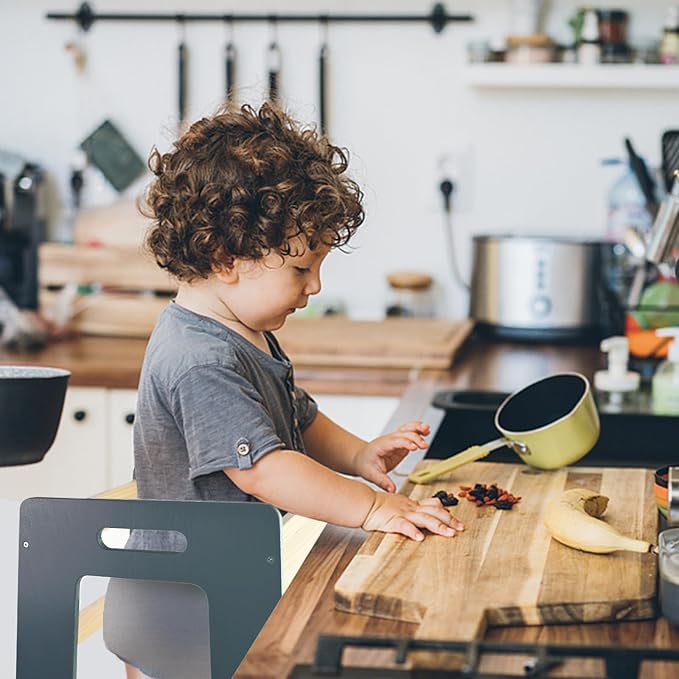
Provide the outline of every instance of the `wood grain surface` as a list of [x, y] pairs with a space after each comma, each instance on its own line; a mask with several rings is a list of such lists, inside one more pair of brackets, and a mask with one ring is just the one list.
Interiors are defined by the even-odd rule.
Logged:
[[321, 318], [292, 318], [275, 334], [295, 365], [367, 367], [420, 368], [444, 369], [450, 366], [456, 353], [473, 328], [473, 322], [468, 320], [397, 318], [390, 318], [383, 321], [362, 321], [339, 317]]
[[[411, 637], [418, 635], [418, 624], [341, 611], [335, 608], [335, 584], [366, 540], [366, 533], [360, 530], [328, 525], [325, 529], [286, 593], [275, 609], [235, 674], [235, 679], [279, 679], [287, 677], [296, 663], [310, 664], [313, 660], [319, 635]], [[430, 418], [433, 411], [428, 406], [436, 389], [485, 389], [507, 392], [551, 372], [575, 370], [591, 378], [595, 370], [605, 366], [598, 345], [560, 345], [487, 342], [471, 337], [457, 354], [452, 370], [434, 374], [429, 382], [419, 378], [409, 386], [401, 400], [396, 421], [423, 418], [435, 425]], [[620, 647], [637, 646], [664, 649], [679, 648], [679, 630], [662, 617], [652, 620], [499, 627], [489, 627], [483, 639], [503, 643], [609, 645]], [[366, 649], [348, 649], [342, 658], [346, 666], [405, 668], [395, 663], [393, 651]], [[572, 659], [550, 673], [555, 677], [600, 677], [604, 675], [601, 660]], [[524, 658], [503, 655], [485, 658], [480, 669], [491, 674], [512, 673], [522, 675]], [[674, 663], [643, 663], [641, 679], [676, 679], [679, 667]], [[446, 670], [459, 667], [459, 658], [447, 665]]]
[[571, 549], [551, 539], [541, 520], [547, 503], [568, 487], [588, 487], [612, 498], [605, 519], [622, 533], [654, 542], [657, 530], [657, 513], [653, 495], [652, 474], [644, 469], [586, 468], [540, 472], [523, 465], [476, 462], [430, 483], [403, 488], [414, 500], [429, 497], [437, 490], [459, 493], [459, 486], [495, 482], [523, 499], [508, 512], [462, 500], [451, 511], [465, 523], [466, 530], [452, 539], [428, 534], [422, 545], [393, 534], [372, 534], [335, 585], [335, 601], [337, 609], [419, 624], [416, 637], [467, 640], [482, 637], [488, 625], [499, 626], [645, 619], [656, 617], [656, 555], [619, 552], [608, 555], [595, 555]]
[[[82, 336], [50, 343], [45, 349], [35, 352], [15, 352], [0, 347], [0, 365], [38, 365], [64, 368], [72, 372], [68, 386], [92, 386], [133, 389], [137, 387], [144, 354], [147, 343], [147, 339]], [[351, 368], [304, 366], [295, 365], [296, 382], [312, 393], [400, 396], [410, 383], [418, 379], [422, 371], [406, 369], [357, 367]]]
[[134, 290], [153, 290], [171, 292], [176, 290], [177, 286], [168, 273], [157, 266], [152, 257], [142, 249], [141, 244], [133, 246], [93, 246], [77, 244], [64, 244], [53, 242], [43, 242], [39, 248], [39, 287], [52, 286], [61, 286], [74, 282], [82, 285], [96, 283], [106, 287]]

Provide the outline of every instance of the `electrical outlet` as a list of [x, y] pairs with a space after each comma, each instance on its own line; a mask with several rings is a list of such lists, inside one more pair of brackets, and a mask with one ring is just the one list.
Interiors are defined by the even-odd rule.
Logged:
[[473, 186], [473, 155], [472, 146], [468, 144], [460, 147], [453, 147], [439, 154], [437, 158], [437, 172], [438, 182], [448, 179], [453, 182], [454, 188], [452, 196], [452, 211], [459, 213], [469, 212], [472, 208]]

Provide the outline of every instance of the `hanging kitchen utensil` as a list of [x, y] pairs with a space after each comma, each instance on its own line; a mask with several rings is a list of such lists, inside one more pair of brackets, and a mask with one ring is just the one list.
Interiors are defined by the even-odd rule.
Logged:
[[272, 102], [277, 102], [279, 97], [279, 82], [281, 63], [281, 52], [277, 42], [277, 24], [275, 19], [271, 21], [272, 39], [268, 48], [268, 69], [269, 91], [268, 99]]
[[185, 39], [185, 25], [184, 20], [179, 18], [180, 32], [180, 40], [178, 48], [178, 127], [181, 132], [184, 128], [186, 119], [187, 97], [187, 79], [188, 51]]
[[427, 483], [465, 464], [484, 458], [495, 449], [506, 446], [512, 449], [526, 464], [541, 469], [556, 469], [572, 464], [586, 455], [593, 447], [598, 439], [600, 428], [598, 415], [588, 379], [577, 373], [558, 373], [532, 383], [509, 396], [499, 407], [495, 415], [495, 426], [504, 436], [486, 444], [473, 446], [424, 470], [411, 473], [408, 478], [415, 483]]
[[235, 84], [236, 50], [233, 38], [233, 23], [231, 19], [227, 20], [228, 27], [228, 41], [225, 48], [225, 96], [227, 102], [235, 103], [235, 96], [234, 92]]
[[674, 180], [674, 171], [679, 168], [679, 130], [668, 130], [663, 133], [661, 142], [662, 162], [662, 172], [666, 191], [670, 193]]
[[320, 130], [322, 134], [327, 136], [327, 76], [328, 42], [327, 38], [328, 26], [328, 21], [327, 17], [322, 17], [321, 24], [323, 33], [322, 42], [319, 54], [319, 114]]
[[118, 192], [122, 192], [130, 186], [146, 169], [145, 163], [126, 138], [112, 122], [107, 119], [82, 141], [80, 147], [85, 153], [90, 164], [97, 168]]
[[649, 173], [646, 165], [644, 161], [635, 151], [629, 138], [625, 137], [624, 142], [628, 155], [629, 165], [644, 196], [646, 208], [653, 220], [657, 212], [658, 207], [655, 195], [655, 183]]

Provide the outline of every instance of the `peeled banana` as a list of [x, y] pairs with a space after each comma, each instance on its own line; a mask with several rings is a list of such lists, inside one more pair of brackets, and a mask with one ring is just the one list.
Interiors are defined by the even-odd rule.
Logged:
[[630, 538], [621, 534], [615, 529], [600, 518], [606, 510], [609, 498], [588, 489], [574, 488], [565, 491], [548, 505], [544, 517], [544, 524], [553, 538], [567, 546], [587, 552], [605, 554], [617, 551], [648, 552], [654, 548], [646, 541]]

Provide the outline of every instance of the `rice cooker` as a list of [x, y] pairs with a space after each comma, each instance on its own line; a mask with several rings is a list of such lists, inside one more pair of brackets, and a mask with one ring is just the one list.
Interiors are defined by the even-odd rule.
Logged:
[[477, 327], [501, 338], [524, 340], [574, 340], [599, 337], [601, 333], [599, 290], [601, 279], [601, 242], [548, 236], [478, 235], [473, 238], [473, 257], [470, 299], [470, 316], [477, 321]]

